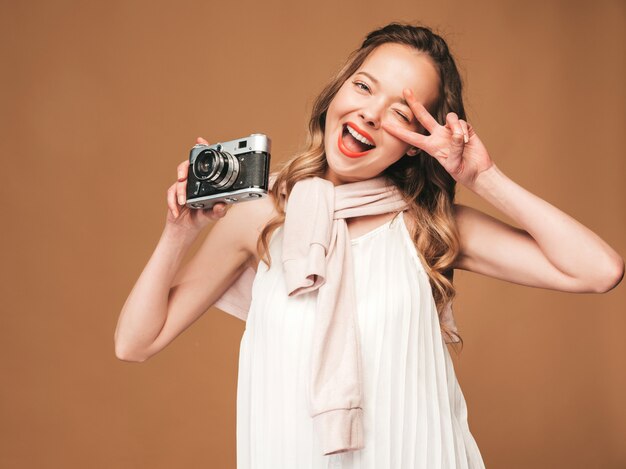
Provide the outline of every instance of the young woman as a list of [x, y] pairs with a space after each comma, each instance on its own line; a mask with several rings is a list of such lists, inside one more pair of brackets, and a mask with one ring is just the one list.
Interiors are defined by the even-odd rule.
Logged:
[[[468, 425], [466, 404], [454, 371], [446, 343], [461, 342], [449, 307], [455, 294], [452, 278], [453, 269], [463, 269], [520, 284], [570, 292], [607, 292], [620, 282], [625, 267], [622, 258], [596, 234], [566, 214], [513, 182], [496, 166], [472, 126], [465, 119], [460, 75], [445, 42], [428, 28], [394, 23], [370, 33], [316, 100], [310, 121], [307, 150], [288, 161], [272, 176], [269, 197], [228, 207], [219, 204], [210, 211], [191, 211], [184, 206], [188, 160], [178, 166], [178, 180], [168, 189], [168, 213], [165, 228], [155, 251], [124, 305], [115, 334], [116, 354], [122, 360], [143, 361], [161, 350], [213, 305], [247, 320], [240, 348], [237, 424], [238, 468], [479, 468], [485, 465]], [[518, 229], [469, 207], [453, 203], [457, 181], [471, 189], [521, 225]], [[181, 268], [181, 259], [204, 227], [216, 221], [194, 258]]]

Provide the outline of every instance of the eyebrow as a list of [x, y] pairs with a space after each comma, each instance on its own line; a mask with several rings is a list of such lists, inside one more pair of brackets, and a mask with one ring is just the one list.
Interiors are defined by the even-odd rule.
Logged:
[[[356, 74], [361, 74], [366, 76], [371, 79], [374, 83], [374, 84], [379, 85], [379, 81], [373, 76], [369, 73], [364, 71], [360, 71]], [[399, 102], [407, 107], [411, 108], [410, 107], [407, 102], [404, 98], [401, 98], [397, 101]]]

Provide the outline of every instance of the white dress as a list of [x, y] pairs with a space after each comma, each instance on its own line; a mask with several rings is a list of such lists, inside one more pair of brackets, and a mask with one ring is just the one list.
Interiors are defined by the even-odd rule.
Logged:
[[273, 233], [270, 243], [272, 266], [269, 270], [264, 262], [259, 263], [252, 289], [252, 301], [240, 347], [237, 399], [237, 469], [318, 469], [322, 468], [365, 469], [411, 469], [485, 468], [482, 457], [468, 426], [466, 403], [455, 374], [448, 349], [443, 340], [430, 285], [401, 212], [398, 217], [351, 241], [352, 246], [363, 373], [364, 449], [326, 456], [322, 454], [308, 409], [308, 368], [317, 291], [291, 297], [287, 297], [281, 262], [282, 226]]

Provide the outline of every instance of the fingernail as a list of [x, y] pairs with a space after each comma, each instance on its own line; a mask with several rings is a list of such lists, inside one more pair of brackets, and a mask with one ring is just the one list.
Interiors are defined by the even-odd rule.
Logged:
[[467, 135], [465, 133], [464, 136], [464, 142], [467, 143], [468, 143], [469, 139]]
[[178, 197], [178, 201], [179, 205], [183, 205], [185, 202], [185, 200], [184, 196], [180, 195]]

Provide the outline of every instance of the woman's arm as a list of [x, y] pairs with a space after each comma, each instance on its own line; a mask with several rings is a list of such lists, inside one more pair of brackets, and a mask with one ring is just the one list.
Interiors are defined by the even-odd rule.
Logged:
[[489, 202], [516, 222], [523, 229], [518, 229], [477, 210], [461, 205], [456, 206], [458, 228], [461, 239], [461, 253], [454, 267], [525, 285], [570, 292], [607, 292], [619, 284], [624, 274], [624, 259], [596, 234], [573, 218], [511, 180], [495, 165], [480, 173], [473, 183], [466, 186]]
[[427, 135], [400, 126], [396, 123], [383, 121], [382, 126], [390, 134], [426, 152], [438, 161], [453, 178], [487, 200], [518, 223], [523, 229], [518, 229], [469, 207], [457, 206], [457, 218], [461, 239], [461, 252], [456, 267], [521, 284], [571, 292], [605, 292], [615, 287], [624, 276], [624, 261], [612, 248], [593, 232], [560, 210], [521, 187], [503, 174], [490, 158], [486, 148], [471, 125], [450, 111], [446, 116], [446, 124], [441, 126], [407, 88], [404, 92], [407, 101], [419, 122], [428, 131]]
[[115, 353], [118, 358], [128, 361], [139, 361], [137, 351], [146, 348], [155, 340], [163, 326], [167, 317], [168, 298], [173, 279], [180, 267], [182, 260], [195, 239], [195, 236], [184, 236], [166, 227], [151, 257], [134, 286], [121, 311], [114, 335]]
[[233, 205], [223, 217], [216, 222], [193, 258], [181, 268], [182, 260], [197, 235], [166, 227], [152, 256], [141, 274], [122, 309], [114, 336], [116, 356], [122, 360], [142, 362], [162, 350], [195, 321], [225, 292], [247, 266], [252, 254], [251, 248], [258, 233], [259, 220], [266, 216], [272, 202], [264, 198]]

